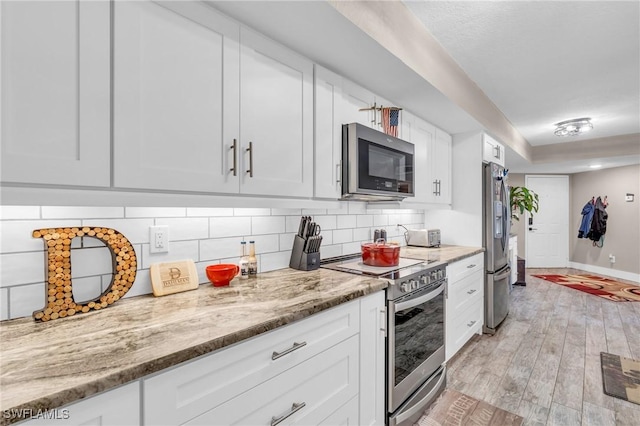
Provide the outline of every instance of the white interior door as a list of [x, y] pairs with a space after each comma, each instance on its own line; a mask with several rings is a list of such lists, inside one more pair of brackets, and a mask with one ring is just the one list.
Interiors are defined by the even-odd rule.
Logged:
[[526, 267], [568, 267], [569, 242], [568, 241], [569, 231], [568, 227], [569, 219], [569, 176], [534, 175], [525, 175], [525, 186], [539, 195], [539, 211], [531, 217], [526, 214]]

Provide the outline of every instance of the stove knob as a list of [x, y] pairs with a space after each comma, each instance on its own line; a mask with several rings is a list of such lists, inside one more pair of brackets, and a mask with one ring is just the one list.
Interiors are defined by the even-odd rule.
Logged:
[[410, 285], [411, 283], [411, 289], [414, 290], [418, 289], [419, 285], [419, 282], [416, 280], [411, 280]]
[[400, 284], [400, 288], [401, 292], [405, 293], [409, 291], [410, 289], [410, 284], [408, 282], [404, 282]]
[[438, 269], [438, 279], [442, 279], [444, 274], [444, 272], [441, 268], [439, 271]]
[[421, 280], [423, 284], [427, 285], [429, 283], [429, 279], [428, 275], [425, 274], [420, 276], [420, 280]]

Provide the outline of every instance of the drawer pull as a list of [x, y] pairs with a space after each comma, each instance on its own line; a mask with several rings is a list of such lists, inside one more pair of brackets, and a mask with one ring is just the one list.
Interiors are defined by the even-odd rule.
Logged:
[[272, 354], [272, 360], [275, 360], [296, 350], [299, 349], [307, 344], [307, 343], [303, 341], [303, 342], [299, 343], [295, 342], [294, 343], [292, 347], [287, 349], [284, 351], [279, 353], [275, 351]]
[[467, 327], [472, 327], [477, 321], [475, 320], [467, 324]]
[[476, 292], [478, 290], [474, 289], [472, 289], [466, 293], [470, 295]]
[[471, 264], [467, 266], [468, 269], [473, 268], [477, 265], [474, 264]]
[[291, 409], [286, 413], [279, 417], [277, 417], [273, 416], [271, 422], [271, 426], [275, 426], [277, 425], [298, 411], [306, 406], [306, 405], [305, 401], [299, 404], [293, 402]]

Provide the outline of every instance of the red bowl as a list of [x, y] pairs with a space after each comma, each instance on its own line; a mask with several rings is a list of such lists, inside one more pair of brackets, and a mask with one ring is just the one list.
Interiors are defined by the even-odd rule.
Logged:
[[361, 248], [362, 257], [364, 265], [383, 267], [396, 266], [399, 264], [400, 246], [396, 244], [374, 243], [362, 243]]
[[231, 280], [238, 274], [239, 270], [239, 266], [232, 264], [217, 264], [207, 266], [205, 270], [207, 275], [208, 279], [212, 282], [213, 286], [224, 286], [228, 285]]

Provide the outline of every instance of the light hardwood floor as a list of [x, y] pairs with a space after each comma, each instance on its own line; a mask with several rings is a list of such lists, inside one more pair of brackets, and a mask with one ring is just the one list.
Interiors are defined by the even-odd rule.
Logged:
[[640, 360], [640, 302], [614, 302], [532, 277], [531, 274], [573, 273], [586, 273], [573, 269], [526, 269], [526, 286], [514, 286], [511, 296], [509, 314], [494, 336], [474, 336], [448, 364], [448, 387], [524, 417], [526, 425], [592, 425], [596, 426], [617, 425], [640, 426], [640, 405], [632, 403], [604, 394], [600, 364], [600, 351]]

